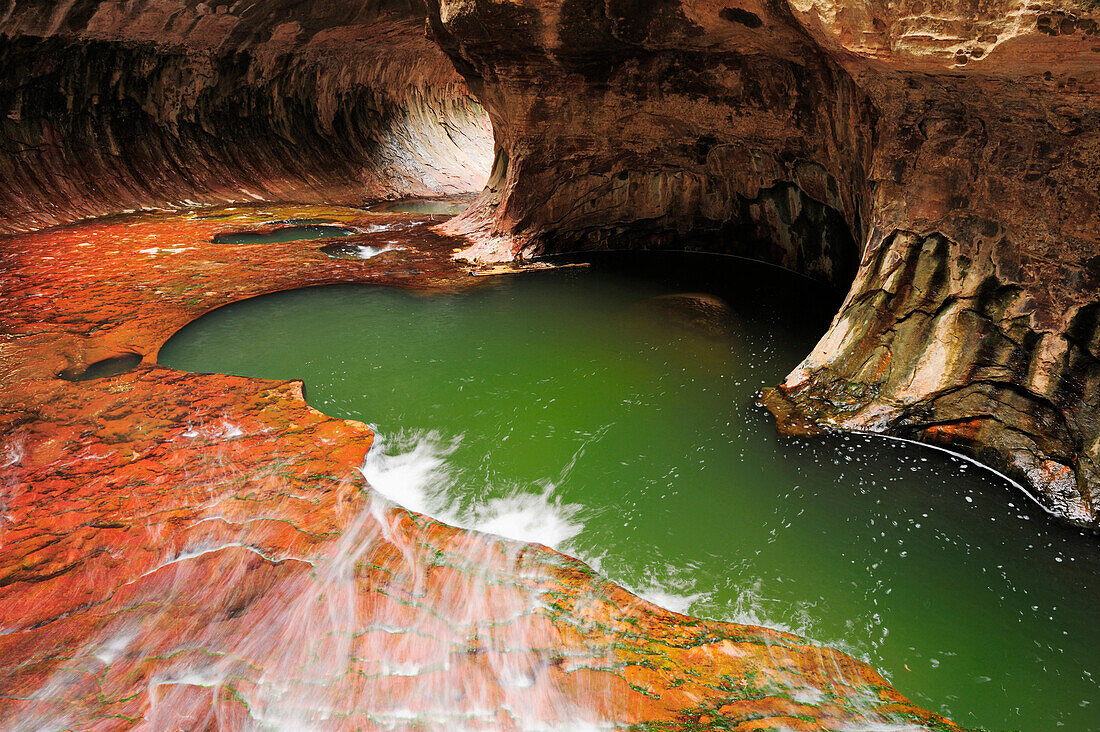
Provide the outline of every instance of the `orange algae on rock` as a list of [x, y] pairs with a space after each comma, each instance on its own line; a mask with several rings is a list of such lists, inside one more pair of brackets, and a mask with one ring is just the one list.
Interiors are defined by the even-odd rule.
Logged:
[[[77, 728], [224, 728], [311, 724], [326, 729], [438, 728], [517, 729], [580, 724], [668, 729], [839, 729], [894, 722], [938, 729], [957, 729], [951, 722], [913, 706], [869, 666], [843, 654], [767, 628], [701, 621], [661, 609], [600, 578], [587, 565], [551, 550], [448, 526], [376, 497], [358, 470], [374, 436], [364, 424], [328, 418], [303, 402], [300, 383], [178, 372], [155, 364], [157, 349], [174, 331], [210, 308], [266, 292], [333, 282], [366, 282], [429, 290], [479, 284], [448, 257], [455, 241], [428, 229], [429, 218], [317, 207], [249, 207], [223, 211], [139, 215], [8, 238], [0, 291], [2, 522], [0, 554], [0, 718], [29, 725]], [[349, 241], [391, 250], [366, 260], [329, 258], [315, 241], [230, 246], [210, 244], [214, 234], [296, 218], [323, 217], [358, 231]], [[56, 376], [121, 354], [138, 354], [142, 361], [123, 373], [76, 382]]]

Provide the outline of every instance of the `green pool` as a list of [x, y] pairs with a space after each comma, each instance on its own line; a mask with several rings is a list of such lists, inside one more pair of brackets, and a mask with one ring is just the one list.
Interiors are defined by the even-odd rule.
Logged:
[[284, 243], [302, 240], [313, 240], [326, 238], [347, 236], [358, 233], [356, 229], [324, 223], [314, 223], [321, 220], [303, 220], [308, 223], [298, 223], [292, 220], [287, 222], [273, 222], [269, 229], [257, 231], [251, 230], [220, 233], [213, 236], [212, 241], [217, 244], [243, 245]]
[[850, 436], [803, 441], [778, 438], [771, 418], [753, 402], [760, 387], [777, 383], [811, 348], [837, 306], [836, 294], [789, 273], [736, 259], [693, 254], [602, 257], [595, 267], [522, 275], [465, 294], [426, 296], [360, 285], [313, 288], [258, 298], [214, 311], [181, 331], [161, 350], [160, 363], [179, 369], [305, 380], [308, 402], [329, 414], [374, 424], [380, 436], [363, 469], [373, 486], [394, 500], [450, 522], [548, 544], [587, 560], [610, 578], [671, 609], [706, 617], [786, 628], [869, 661], [914, 700], [962, 723], [996, 729], [1100, 729], [1100, 578], [1100, 547], [1095, 538], [1054, 522], [1017, 489], [990, 472], [936, 450], [881, 438]]

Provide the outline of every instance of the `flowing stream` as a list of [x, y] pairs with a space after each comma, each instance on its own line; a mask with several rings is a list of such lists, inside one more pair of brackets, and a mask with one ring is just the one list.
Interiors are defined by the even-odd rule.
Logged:
[[753, 402], [759, 388], [778, 383], [819, 338], [837, 304], [835, 294], [787, 272], [735, 259], [693, 255], [601, 258], [600, 266], [507, 277], [462, 294], [430, 296], [367, 286], [333, 286], [279, 293], [221, 308], [183, 329], [161, 349], [160, 363], [178, 369], [305, 381], [307, 401], [327, 414], [369, 422], [380, 436], [362, 469], [372, 488], [399, 504], [449, 523], [545, 544], [584, 559], [606, 576], [667, 608], [703, 617], [784, 628], [870, 661], [912, 700], [965, 724], [995, 729], [1100, 729], [1100, 625], [1094, 619], [1100, 595], [1100, 546], [1089, 536], [1054, 522], [1015, 487], [982, 467], [930, 448], [876, 437], [841, 436], [809, 440], [780, 439], [771, 418]]

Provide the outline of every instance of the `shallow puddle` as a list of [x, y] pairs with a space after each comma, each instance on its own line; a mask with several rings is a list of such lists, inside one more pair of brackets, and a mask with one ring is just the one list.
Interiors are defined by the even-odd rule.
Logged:
[[59, 373], [58, 377], [68, 381], [79, 382], [111, 377], [126, 373], [137, 367], [143, 359], [139, 354], [128, 353], [99, 360], [84, 367], [76, 367], [64, 370]]
[[451, 216], [459, 214], [473, 202], [475, 196], [449, 196], [449, 197], [414, 199], [407, 199], [391, 202], [378, 203], [369, 208], [373, 211], [391, 213], [398, 213]]

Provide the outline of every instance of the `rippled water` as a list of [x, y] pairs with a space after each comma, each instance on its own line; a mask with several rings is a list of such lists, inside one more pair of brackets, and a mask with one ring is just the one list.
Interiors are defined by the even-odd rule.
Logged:
[[[184, 329], [161, 350], [160, 362], [180, 369], [306, 380], [308, 401], [326, 413], [371, 422], [381, 435], [363, 470], [374, 488], [401, 504], [453, 523], [547, 544], [586, 559], [606, 575], [666, 607], [706, 617], [783, 627], [850, 652], [884, 671], [903, 694], [960, 722], [995, 729], [1099, 729], [1100, 624], [1095, 623], [1100, 556], [1096, 539], [1055, 523], [1015, 488], [982, 468], [930, 448], [879, 438], [852, 436], [803, 441], [779, 439], [771, 418], [752, 402], [759, 388], [780, 381], [824, 330], [837, 302], [831, 293], [785, 272], [728, 258], [608, 258], [607, 267], [525, 275], [461, 295], [427, 296], [363, 286], [324, 287], [277, 294], [222, 308]], [[710, 292], [730, 304], [724, 315], [712, 300], [661, 297], [682, 292]]]

